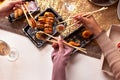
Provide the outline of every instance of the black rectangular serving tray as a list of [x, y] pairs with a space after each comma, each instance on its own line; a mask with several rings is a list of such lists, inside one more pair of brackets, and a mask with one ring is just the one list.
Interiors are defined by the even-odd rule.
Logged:
[[[25, 18], [25, 15], [22, 15], [17, 18], [14, 18], [14, 13], [11, 13], [8, 17], [9, 22], [13, 23], [11, 22], [17, 21], [21, 19]], [[40, 13], [40, 8], [39, 6], [36, 10], [36, 11], [30, 13], [33, 15], [38, 13], [39, 11]], [[29, 2], [30, 1], [36, 1], [34, 0], [24, 0]]]
[[[35, 44], [35, 46], [39, 48], [43, 46], [46, 42], [41, 40], [36, 39], [35, 35], [37, 31], [38, 33], [39, 30], [38, 29], [34, 29], [32, 28], [28, 25], [24, 27], [23, 30], [23, 31], [28, 38]], [[53, 8], [47, 8], [47, 9], [39, 14], [35, 19], [39, 18], [37, 17], [39, 16], [43, 16], [45, 12], [52, 12], [55, 16], [55, 21], [53, 25], [53, 34], [52, 35], [56, 36], [54, 35], [58, 34], [56, 30], [57, 22], [58, 20], [59, 22], [63, 21], [61, 16], [59, 15], [58, 14]], [[64, 25], [66, 24], [64, 23], [63, 23]], [[50, 39], [49, 37], [48, 39]]]
[[[94, 39], [94, 35], [91, 35], [90, 38], [86, 39], [85, 40], [82, 36], [82, 32], [86, 29], [84, 26], [80, 26], [79, 28], [71, 33], [64, 37], [64, 40], [67, 41], [71, 39], [74, 41], [75, 40], [79, 40], [80, 42], [80, 46], [79, 47], [83, 48]], [[75, 53], [79, 50], [74, 49], [72, 53]]]
[[[17, 18], [14, 18], [14, 13], [11, 13], [8, 17], [9, 22], [11, 22], [11, 23], [19, 20], [25, 18], [25, 15], [23, 15]], [[38, 13], [39, 12], [39, 8], [35, 11], [30, 13], [33, 15]]]

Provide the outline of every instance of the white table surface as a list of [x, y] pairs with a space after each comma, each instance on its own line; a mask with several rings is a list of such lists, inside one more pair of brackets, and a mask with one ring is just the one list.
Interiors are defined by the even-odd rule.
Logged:
[[[0, 30], [0, 40], [4, 40], [5, 41], [11, 46], [16, 48], [19, 53], [19, 57], [17, 61], [13, 62], [8, 61], [6, 56], [0, 56], [0, 80], [51, 80], [52, 70], [51, 53], [53, 49], [52, 50], [51, 45], [48, 45], [42, 49], [35, 48], [37, 47], [26, 37], [9, 32], [2, 30]], [[102, 62], [98, 59], [93, 58], [85, 56], [86, 55], [77, 54], [76, 56], [72, 57], [66, 68], [66, 70], [67, 80], [112, 80], [105, 76], [101, 70], [101, 68]]]

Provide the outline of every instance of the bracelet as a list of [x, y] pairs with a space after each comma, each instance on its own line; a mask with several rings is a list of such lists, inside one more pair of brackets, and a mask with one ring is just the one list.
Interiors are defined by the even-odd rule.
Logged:
[[98, 35], [93, 38], [96, 39], [102, 35], [104, 32], [105, 34], [105, 30], [102, 30]]

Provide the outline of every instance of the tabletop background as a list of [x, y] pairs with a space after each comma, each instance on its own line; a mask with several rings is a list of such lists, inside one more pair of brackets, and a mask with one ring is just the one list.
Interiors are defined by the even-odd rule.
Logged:
[[[68, 19], [68, 17], [72, 16], [78, 13], [85, 13], [100, 9], [101, 7], [91, 4], [88, 0], [58, 0], [56, 1], [52, 0], [46, 1], [48, 0], [40, 0], [40, 1], [38, 0], [38, 2], [41, 8], [40, 9], [41, 12], [46, 9], [46, 8], [51, 7], [56, 11], [57, 11], [59, 15], [61, 15], [64, 20], [67, 19]], [[93, 15], [100, 26], [102, 28], [105, 30], [108, 30], [111, 25], [114, 24], [120, 24], [120, 21], [118, 20], [117, 13], [117, 4], [119, 3], [117, 3], [111, 6], [106, 10], [101, 12], [99, 12]], [[0, 25], [0, 29], [3, 29], [9, 31], [25, 36], [25, 35], [22, 30], [27, 24], [25, 18], [23, 18], [17, 21], [15, 21], [11, 23], [9, 21], [7, 17], [3, 18], [1, 18], [0, 21], [1, 22]], [[99, 47], [96, 42], [97, 41], [94, 41], [91, 43], [86, 47], [88, 51], [88, 54], [86, 55], [91, 56], [96, 58], [100, 58], [101, 56], [101, 51]], [[74, 10], [72, 11], [68, 11], [65, 6], [65, 2], [69, 3], [69, 2], [76, 5]], [[68, 24], [70, 23], [69, 21]]]
[[[3, 80], [51, 80], [52, 74], [52, 70], [53, 66], [51, 58], [51, 54], [53, 50], [53, 49], [50, 44], [43, 48], [45, 49], [40, 49], [36, 48], [36, 46], [26, 37], [16, 34], [7, 31], [1, 30], [0, 29], [0, 33], [3, 35], [0, 35], [0, 40], [4, 40], [6, 42], [12, 47], [16, 48], [16, 49], [19, 54], [19, 55], [18, 59], [14, 62], [12, 62], [8, 61], [7, 56], [0, 56], [0, 79]], [[102, 70], [101, 69], [102, 64], [101, 60], [86, 56], [81, 54], [76, 54], [78, 55], [73, 56], [69, 61], [68, 65], [66, 67], [66, 80], [114, 80], [114, 79], [104, 74]]]
[[[58, 0], [54, 2], [54, 5], [52, 2], [49, 4], [42, 3], [42, 4], [40, 3], [39, 5], [43, 6], [41, 7], [41, 11], [43, 11], [45, 8], [50, 6], [54, 8], [63, 18], [63, 19], [67, 19], [71, 14], [71, 16], [80, 12], [80, 13], [84, 13], [96, 10], [102, 8], [100, 7], [92, 4], [87, 0]], [[107, 10], [94, 14], [94, 16], [96, 20], [101, 27], [102, 28], [105, 30], [108, 30], [112, 24], [120, 24], [120, 21], [118, 20], [117, 13], [117, 4], [119, 3], [117, 3], [113, 5], [108, 8]], [[6, 30], [11, 32], [19, 34], [23, 36], [25, 36], [25, 35], [22, 30], [25, 26], [27, 24], [25, 19], [24, 18], [18, 21], [16, 21], [12, 23], [9, 22], [7, 17], [3, 18], [1, 18], [0, 21], [1, 22], [0, 25], [0, 29]], [[101, 52], [101, 51], [98, 45], [96, 45], [96, 42], [93, 42], [86, 47], [89, 52], [89, 54], [88, 55], [96, 58], [100, 58]], [[76, 3], [76, 7], [75, 10], [71, 12], [72, 11], [67, 11], [65, 7], [63, 6], [64, 4], [65, 3], [61, 1], [69, 2], [69, 1], [74, 3], [75, 5]], [[41, 0], [41, 2], [45, 2], [47, 0]], [[99, 54], [94, 54], [94, 53], [98, 53]], [[8, 38], [8, 35], [4, 35], [7, 36]], [[49, 0], [51, 1], [53, 0]], [[92, 47], [94, 48], [91, 48]]]
[[[55, 1], [53, 6], [52, 4], [51, 4], [56, 11], [65, 19], [69, 17], [68, 16], [79, 13], [80, 11], [80, 13], [84, 13], [96, 10], [100, 8], [101, 8], [101, 7], [91, 4], [88, 0], [64, 0], [66, 2], [70, 1], [71, 2], [75, 1], [74, 2], [74, 4], [77, 4], [75, 9], [74, 11], [69, 13], [70, 12], [65, 12], [68, 11], [64, 8], [61, 7], [64, 5], [62, 1], [63, 0], [57, 0], [59, 1]], [[117, 5], [118, 3], [115, 4], [109, 7], [110, 8], [106, 10], [98, 13], [96, 14], [94, 14], [94, 16], [99, 25], [104, 29], [107, 30], [109, 29], [110, 25], [115, 24], [120, 24], [120, 21], [118, 20], [117, 13]], [[5, 29], [16, 33], [24, 35], [22, 31], [21, 32], [21, 28], [23, 28], [26, 24], [25, 20], [23, 19], [22, 19], [18, 21], [16, 21], [12, 23], [9, 22], [7, 18], [1, 18], [0, 20], [1, 24], [0, 22], [0, 27], [1, 29]], [[45, 8], [42, 8], [44, 9], [48, 6], [44, 7], [44, 6], [43, 4], [41, 5]], [[41, 0], [41, 2], [45, 1], [47, 0]], [[59, 3], [59, 5], [56, 4]], [[42, 11], [42, 9], [40, 10]]]

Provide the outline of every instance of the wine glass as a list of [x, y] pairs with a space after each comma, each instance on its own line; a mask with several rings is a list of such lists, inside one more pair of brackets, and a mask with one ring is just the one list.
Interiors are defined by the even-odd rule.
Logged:
[[75, 2], [71, 0], [70, 1], [66, 0], [62, 0], [64, 4], [64, 5], [69, 12], [74, 11], [76, 7]]
[[75, 7], [76, 6], [72, 3], [65, 3], [65, 5], [68, 11], [74, 11]]
[[0, 41], [0, 55], [3, 56], [7, 56], [8, 60], [11, 61], [16, 61], [18, 57], [18, 53], [16, 49], [14, 48], [10, 48], [10, 47], [5, 41], [1, 40]]

